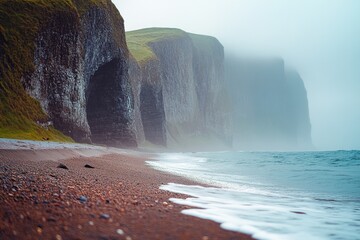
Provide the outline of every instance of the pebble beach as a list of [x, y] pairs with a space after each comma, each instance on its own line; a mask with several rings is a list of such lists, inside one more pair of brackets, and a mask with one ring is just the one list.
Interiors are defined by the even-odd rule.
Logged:
[[11, 147], [8, 143], [6, 148], [4, 143], [0, 152], [0, 203], [0, 239], [127, 239], [199, 239], [203, 240], [214, 239], [251, 239], [251, 237], [240, 233], [224, 230], [216, 223], [181, 214], [186, 207], [169, 202], [168, 198], [186, 198], [187, 196], [173, 193], [159, 189], [160, 185], [172, 182], [184, 184], [195, 184], [189, 180], [154, 170], [145, 164], [147, 154], [128, 154], [102, 148], [97, 149], [81, 148], [71, 149], [71, 147], [37, 149], [35, 144], [31, 149], [27, 149], [26, 144], [22, 144], [22, 149]]

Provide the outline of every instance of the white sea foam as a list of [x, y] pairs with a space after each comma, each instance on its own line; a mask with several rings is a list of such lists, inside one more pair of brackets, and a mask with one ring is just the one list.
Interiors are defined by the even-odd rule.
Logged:
[[[304, 239], [360, 239], [360, 182], [358, 177], [360, 156], [359, 152], [351, 153], [244, 153], [239, 152], [226, 155], [226, 153], [162, 154], [159, 161], [149, 161], [150, 165], [160, 170], [190, 178], [199, 182], [214, 184], [216, 187], [191, 186], [172, 183], [161, 186], [162, 190], [189, 195], [191, 197], [184, 199], [171, 198], [170, 201], [178, 204], [187, 205], [195, 208], [181, 211], [185, 214], [218, 222], [222, 228], [249, 234], [258, 239], [270, 240], [287, 239], [293, 240]], [[203, 163], [200, 159], [202, 158], [208, 158]], [[337, 159], [344, 159], [340, 164]], [[232, 160], [235, 155], [236, 161]]]
[[161, 189], [177, 193], [186, 194], [192, 197], [184, 199], [172, 198], [169, 200], [177, 204], [186, 205], [196, 208], [181, 211], [185, 214], [214, 221], [220, 223], [222, 228], [229, 230], [237, 231], [249, 234], [258, 239], [270, 240], [287, 239], [301, 240], [304, 239], [359, 239], [359, 232], [345, 230], [351, 222], [346, 219], [353, 219], [355, 216], [351, 213], [352, 209], [345, 206], [337, 206], [341, 209], [325, 210], [328, 208], [335, 208], [332, 203], [327, 205], [316, 203], [316, 201], [310, 201], [296, 202], [292, 199], [274, 198], [270, 198], [260, 195], [250, 195], [247, 193], [222, 189], [196, 186], [191, 186], [171, 183], [166, 185], [161, 186]]

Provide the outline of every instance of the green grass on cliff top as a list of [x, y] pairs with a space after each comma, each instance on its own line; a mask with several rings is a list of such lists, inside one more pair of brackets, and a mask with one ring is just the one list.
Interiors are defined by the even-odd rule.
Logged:
[[146, 28], [148, 29], [143, 29], [132, 31], [126, 32], [126, 38], [128, 47], [131, 53], [138, 63], [142, 63], [148, 61], [146, 60], [157, 58], [149, 46], [149, 44], [162, 40], [180, 37], [188, 34], [182, 30], [173, 28]]
[[189, 33], [189, 35], [192, 40], [194, 47], [202, 51], [211, 53], [214, 49], [215, 48], [219, 46], [222, 46], [220, 42], [214, 37], [205, 35], [201, 35], [197, 34]]
[[219, 41], [215, 38], [210, 36], [188, 33], [182, 30], [174, 28], [147, 28], [138, 30], [126, 32], [126, 38], [128, 47], [131, 53], [137, 61], [138, 63], [142, 63], [147, 61], [147, 60], [156, 58], [156, 57], [149, 45], [150, 44], [161, 40], [174, 38], [181, 37], [187, 34], [191, 39], [195, 47], [203, 51], [207, 52], [211, 52], [215, 45], [220, 45]]
[[34, 71], [34, 60], [35, 40], [39, 31], [48, 21], [54, 13], [81, 15], [90, 7], [96, 5], [105, 5], [109, 4], [110, 0], [0, 0], [0, 137], [41, 140], [43, 138], [49, 138], [56, 141], [72, 141], [72, 139], [52, 128], [46, 129], [35, 123], [38, 121], [46, 121], [47, 117], [38, 102], [27, 94], [21, 82], [21, 77]]

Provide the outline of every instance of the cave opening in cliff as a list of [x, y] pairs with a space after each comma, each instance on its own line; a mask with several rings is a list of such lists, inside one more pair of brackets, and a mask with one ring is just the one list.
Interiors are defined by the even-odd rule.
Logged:
[[90, 79], [87, 91], [87, 101], [86, 108], [87, 118], [91, 133], [91, 138], [92, 142], [96, 143], [100, 143], [107, 144], [108, 141], [111, 141], [111, 136], [114, 130], [114, 116], [111, 115], [116, 111], [116, 107], [113, 100], [116, 95], [115, 91], [117, 87], [115, 83], [116, 76], [118, 67], [118, 61], [119, 60], [115, 59], [99, 67], [97, 71], [90, 77]]
[[118, 147], [136, 147], [137, 145], [134, 133], [131, 127], [132, 121], [131, 117], [133, 105], [132, 93], [128, 75], [127, 63], [121, 58], [115, 58], [99, 67], [90, 78], [86, 92], [86, 109], [87, 119], [90, 129], [91, 136], [90, 137], [91, 141], [95, 143]]
[[145, 139], [152, 143], [160, 145], [166, 146], [166, 136], [164, 124], [165, 124], [165, 116], [162, 98], [162, 92], [154, 86], [148, 84], [144, 84], [141, 89], [140, 98], [140, 105], [141, 117], [144, 130]]

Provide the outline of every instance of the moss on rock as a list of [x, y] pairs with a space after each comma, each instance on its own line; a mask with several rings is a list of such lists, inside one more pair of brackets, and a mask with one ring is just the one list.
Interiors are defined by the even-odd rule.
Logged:
[[148, 60], [156, 58], [156, 56], [149, 45], [152, 43], [163, 40], [168, 40], [173, 38], [177, 38], [188, 34], [182, 30], [174, 28], [148, 28], [144, 29], [126, 32], [126, 38], [128, 47], [131, 53], [139, 64], [145, 63]]
[[34, 71], [34, 62], [35, 42], [40, 30], [47, 22], [53, 14], [75, 14], [80, 17], [83, 14], [90, 8], [94, 6], [106, 6], [110, 5], [115, 8], [109, 0], [0, 0], [0, 137], [5, 137], [31, 139], [36, 139], [49, 138], [52, 140], [70, 141], [72, 140], [53, 128], [45, 128], [35, 122], [46, 122], [48, 118], [37, 101], [28, 95], [21, 81], [22, 77]]

